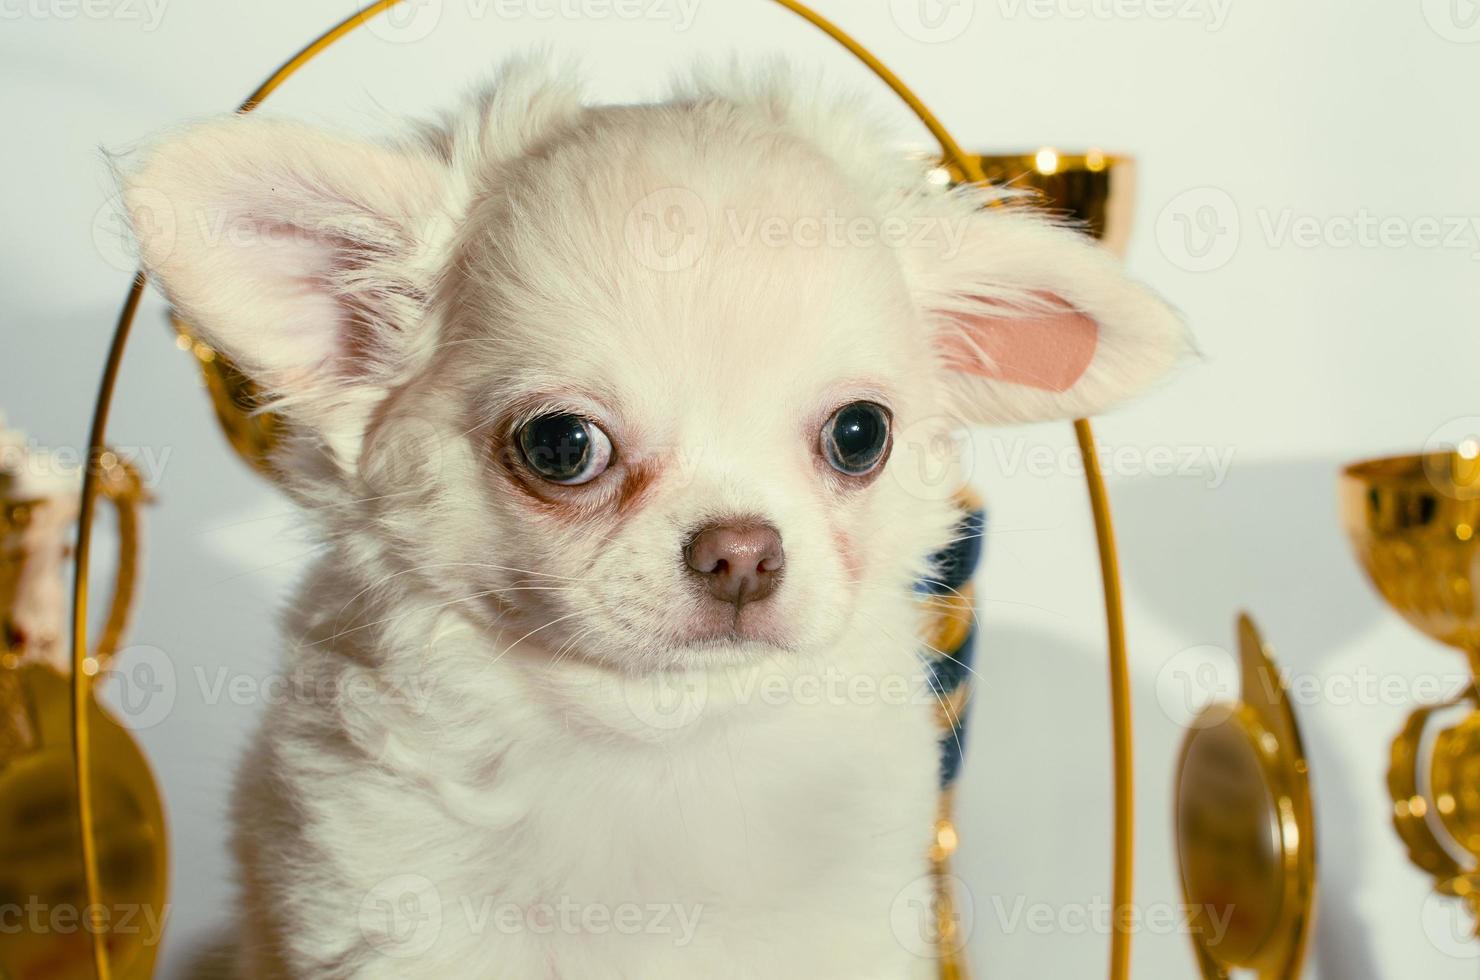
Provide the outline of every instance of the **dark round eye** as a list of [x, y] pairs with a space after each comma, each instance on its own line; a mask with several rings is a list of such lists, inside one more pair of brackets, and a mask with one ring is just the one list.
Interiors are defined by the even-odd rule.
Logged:
[[536, 417], [523, 424], [518, 431], [518, 442], [525, 462], [532, 471], [547, 481], [567, 485], [583, 484], [598, 477], [609, 465], [612, 453], [611, 442], [605, 433], [592, 422], [575, 414], [553, 413]]
[[889, 445], [890, 415], [886, 409], [874, 402], [858, 401], [844, 406], [834, 413], [823, 427], [820, 436], [822, 455], [834, 469], [851, 476], [864, 476], [882, 463]]

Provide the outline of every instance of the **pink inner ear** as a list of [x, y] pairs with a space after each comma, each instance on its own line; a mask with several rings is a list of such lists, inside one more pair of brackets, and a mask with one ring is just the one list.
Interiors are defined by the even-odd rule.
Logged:
[[941, 340], [950, 368], [962, 372], [1056, 392], [1065, 392], [1081, 378], [1092, 360], [1098, 343], [1098, 325], [1089, 316], [1050, 297], [1061, 310], [1029, 313], [1019, 316], [996, 316], [985, 314], [960, 314], [953, 317], [957, 330], [948, 332]]

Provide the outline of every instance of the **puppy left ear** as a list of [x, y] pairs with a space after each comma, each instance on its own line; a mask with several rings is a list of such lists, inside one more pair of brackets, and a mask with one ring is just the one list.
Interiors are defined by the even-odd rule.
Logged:
[[234, 116], [193, 126], [154, 147], [123, 181], [124, 198], [146, 267], [188, 324], [256, 381], [274, 409], [331, 441], [355, 437], [369, 403], [394, 382], [415, 345], [428, 342], [420, 330], [442, 245], [454, 226], [447, 208], [447, 167], [422, 148], [378, 145], [291, 122], [256, 116]]
[[1023, 422], [1094, 415], [1138, 393], [1167, 372], [1191, 347], [1180, 317], [1152, 291], [1127, 277], [1116, 258], [1084, 235], [1021, 209], [982, 209], [956, 218], [956, 235], [943, 235], [927, 266], [915, 271], [915, 289], [957, 409], [967, 423]]

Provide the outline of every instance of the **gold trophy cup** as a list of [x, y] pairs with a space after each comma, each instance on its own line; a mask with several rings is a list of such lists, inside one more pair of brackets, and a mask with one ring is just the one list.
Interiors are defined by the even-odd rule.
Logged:
[[[166, 849], [162, 808], [152, 774], [132, 735], [92, 697], [88, 701], [94, 763], [92, 783], [101, 890], [97, 905], [87, 902], [79, 844], [76, 783], [70, 724], [71, 701], [66, 652], [67, 591], [62, 580], [70, 551], [69, 534], [80, 507], [79, 480], [0, 427], [0, 664], [0, 909], [6, 910], [6, 928], [0, 930], [0, 977], [81, 980], [93, 975], [92, 933], [102, 931], [114, 977], [139, 980], [151, 976], [165, 913]], [[101, 456], [100, 492], [117, 507], [120, 533], [119, 570], [106, 624], [86, 669], [96, 679], [116, 651], [129, 619], [137, 576], [138, 510], [145, 497], [136, 471], [110, 451]]]
[[[1339, 488], [1343, 524], [1364, 570], [1386, 602], [1423, 633], [1466, 654], [1472, 678], [1480, 676], [1480, 616], [1475, 597], [1480, 580], [1480, 445], [1471, 439], [1452, 450], [1360, 462], [1345, 468]], [[1415, 709], [1393, 743], [1388, 778], [1395, 827], [1413, 863], [1434, 877], [1438, 892], [1463, 898], [1473, 914], [1480, 915], [1480, 710], [1434, 735], [1424, 772], [1429, 723], [1436, 714], [1465, 703], [1479, 710], [1480, 698], [1474, 679], [1456, 699]]]

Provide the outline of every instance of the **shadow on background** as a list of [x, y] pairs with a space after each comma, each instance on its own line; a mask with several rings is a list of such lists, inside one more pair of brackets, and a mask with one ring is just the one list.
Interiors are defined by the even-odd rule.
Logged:
[[[1362, 576], [1342, 531], [1337, 506], [1338, 460], [1304, 460], [1234, 466], [1223, 484], [1213, 489], [1196, 480], [1141, 480], [1120, 484], [1112, 490], [1121, 537], [1126, 589], [1180, 635], [1234, 649], [1233, 615], [1240, 608], [1252, 613], [1282, 670], [1317, 676], [1339, 650], [1390, 614]], [[1344, 732], [1296, 705], [1316, 797], [1318, 912], [1311, 958], [1323, 979], [1378, 980], [1368, 939], [1371, 929], [1355, 904], [1364, 872], [1364, 843], [1358, 823], [1343, 816], [1369, 804], [1352, 792], [1357, 780], [1381, 780], [1382, 759], [1373, 759], [1372, 771], [1352, 772], [1336, 747]], [[1138, 682], [1137, 699], [1156, 698]]]
[[[1110, 935], [1107, 923], [1093, 919], [1102, 905], [1108, 914], [1111, 879], [1111, 752], [1103, 650], [1046, 630], [1008, 625], [988, 625], [978, 657], [980, 679], [972, 701], [974, 729], [958, 800], [958, 817], [963, 833], [958, 872], [971, 889], [974, 902], [971, 963], [982, 977], [1075, 977], [1104, 975]], [[1134, 698], [1139, 775], [1136, 853], [1137, 907], [1143, 910], [1157, 902], [1159, 915], [1176, 913], [1173, 927], [1136, 935], [1134, 970], [1139, 976], [1180, 977], [1196, 974], [1190, 944], [1180, 925], [1180, 911], [1161, 908], [1168, 899], [1180, 903], [1172, 830], [1170, 766], [1164, 744], [1176, 734], [1157, 704], [1153, 678], [1136, 678]], [[1047, 927], [1033, 926], [1034, 913], [1054, 917]], [[1083, 913], [1091, 918], [1087, 927], [1078, 922]]]

